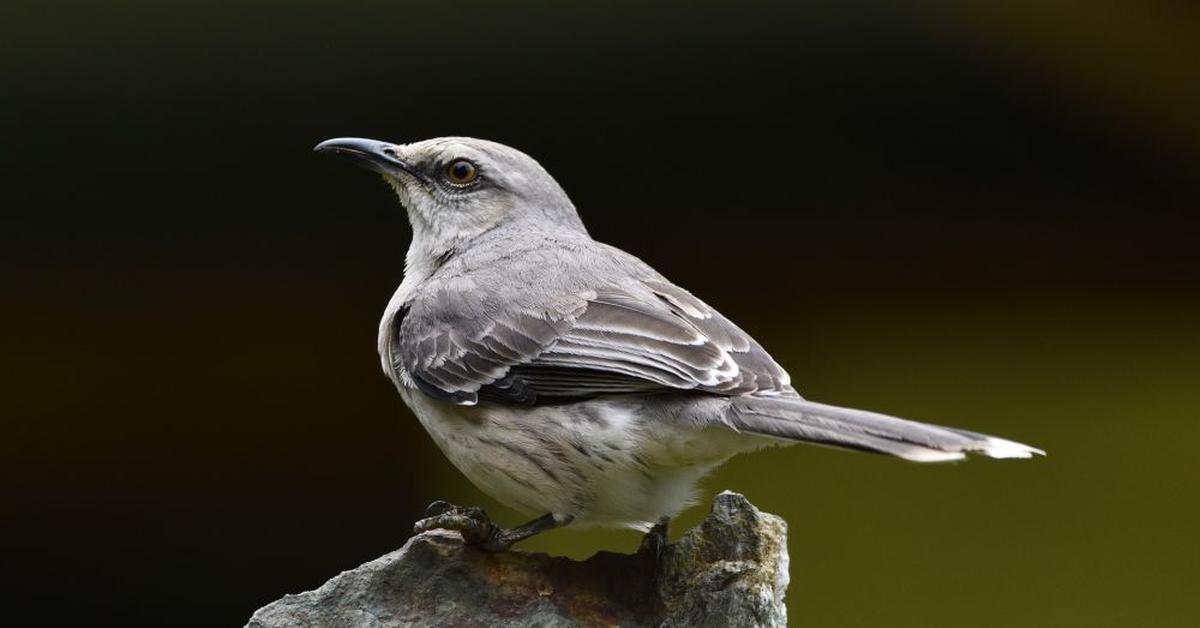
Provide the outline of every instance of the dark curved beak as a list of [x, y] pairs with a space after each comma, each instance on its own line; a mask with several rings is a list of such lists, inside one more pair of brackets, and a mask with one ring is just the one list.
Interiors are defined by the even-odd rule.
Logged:
[[403, 172], [424, 182], [429, 179], [410, 163], [399, 158], [394, 144], [365, 138], [344, 137], [331, 139], [321, 142], [314, 148], [315, 152], [332, 154], [347, 157], [362, 166], [385, 175], [395, 176]]

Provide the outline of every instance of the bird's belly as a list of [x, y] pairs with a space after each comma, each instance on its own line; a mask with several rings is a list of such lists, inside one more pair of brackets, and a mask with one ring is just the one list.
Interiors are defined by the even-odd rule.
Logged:
[[405, 400], [450, 462], [481, 490], [503, 504], [532, 515], [551, 513], [561, 518], [568, 516], [577, 524], [623, 526], [645, 529], [661, 518], [673, 516], [694, 502], [696, 483], [732, 454], [762, 445], [758, 441], [719, 427], [696, 427], [690, 422], [648, 415], [642, 399], [634, 396], [550, 406], [522, 407], [482, 403], [476, 406], [457, 406], [436, 400], [412, 389], [401, 391]]

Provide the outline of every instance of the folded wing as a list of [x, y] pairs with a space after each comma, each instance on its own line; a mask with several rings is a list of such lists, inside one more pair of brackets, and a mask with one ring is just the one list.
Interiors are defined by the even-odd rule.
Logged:
[[[494, 311], [455, 304], [443, 294], [449, 312], [428, 311], [405, 317], [389, 350], [393, 368], [403, 369], [418, 387], [428, 394], [460, 404], [474, 404], [481, 398], [520, 403], [531, 403], [660, 390], [694, 390], [726, 395], [759, 394], [795, 395], [786, 372], [746, 333], [688, 292], [663, 280], [642, 278], [580, 292], [572, 298], [558, 300], [549, 307], [499, 308]], [[463, 317], [460, 312], [478, 313]]]

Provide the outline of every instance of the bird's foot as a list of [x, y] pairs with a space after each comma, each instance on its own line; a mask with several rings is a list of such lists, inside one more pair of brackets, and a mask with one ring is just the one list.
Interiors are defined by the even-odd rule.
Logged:
[[663, 518], [646, 533], [639, 546], [638, 553], [652, 558], [656, 565], [660, 562], [663, 554], [668, 545], [669, 519]]
[[466, 543], [489, 552], [497, 552], [506, 550], [518, 539], [512, 539], [507, 531], [496, 525], [481, 508], [456, 506], [447, 502], [438, 500], [427, 507], [423, 518], [414, 524], [414, 532], [419, 534], [434, 529], [442, 529], [458, 531]]

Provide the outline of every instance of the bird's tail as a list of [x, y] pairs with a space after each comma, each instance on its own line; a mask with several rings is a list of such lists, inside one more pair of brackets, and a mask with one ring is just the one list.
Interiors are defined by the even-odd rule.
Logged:
[[1035, 454], [1044, 455], [1042, 450], [1019, 443], [978, 433], [906, 420], [877, 413], [822, 404], [797, 398], [748, 396], [734, 399], [728, 415], [730, 425], [740, 431], [796, 441], [889, 454], [917, 462], [935, 462], [961, 459], [972, 452], [995, 458], [1028, 458]]

